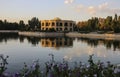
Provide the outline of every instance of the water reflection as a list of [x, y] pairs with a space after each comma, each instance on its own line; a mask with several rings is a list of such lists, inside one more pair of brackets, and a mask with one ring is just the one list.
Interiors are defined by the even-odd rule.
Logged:
[[37, 45], [39, 42], [40, 41], [39, 38], [33, 37], [20, 36], [18, 36], [21, 43], [24, 43], [24, 40], [27, 39], [27, 41], [33, 45]]
[[64, 37], [60, 37], [56, 38], [41, 38], [41, 46], [44, 47], [53, 47], [57, 48], [62, 47], [72, 47], [73, 45], [73, 39], [72, 38]]
[[0, 33], [0, 42], [6, 42], [6, 44], [8, 40], [13, 40], [11, 39], [17, 40], [19, 38], [17, 33]]
[[79, 41], [86, 43], [92, 47], [96, 47], [100, 45], [104, 45], [107, 49], [113, 49], [113, 51], [117, 51], [115, 50], [118, 49], [120, 50], [120, 41], [116, 40], [112, 40], [108, 39], [105, 40], [101, 39], [96, 39], [82, 38], [78, 38], [78, 42]]
[[[18, 40], [21, 42], [19, 43], [24, 43], [25, 38], [30, 44], [34, 45], [35, 46], [40, 44], [38, 43], [40, 43], [42, 47], [52, 47], [56, 48], [65, 47], [73, 47], [73, 44], [75, 40], [75, 38], [65, 37], [47, 38], [36, 37], [24, 36], [20, 36], [16, 33], [0, 33], [0, 43], [5, 42], [7, 43], [8, 40]], [[77, 38], [77, 41], [80, 42], [86, 43], [90, 46], [95, 48], [96, 47], [100, 45], [102, 45], [106, 47], [108, 49], [113, 49], [113, 51], [116, 51], [117, 49], [120, 50], [120, 41], [116, 40], [112, 40], [108, 39], [105, 40], [101, 39], [97, 39], [83, 38]]]
[[22, 64], [25, 62], [29, 64], [31, 64], [32, 61], [38, 59], [40, 59], [40, 62], [43, 63], [49, 60], [49, 57], [47, 57], [49, 53], [53, 53], [56, 57], [57, 55], [56, 60], [58, 61], [64, 58], [65, 59], [72, 62], [76, 61], [80, 61], [85, 62], [88, 60], [88, 56], [92, 54], [96, 55], [94, 59], [100, 60], [106, 62], [104, 61], [108, 61], [108, 60], [115, 64], [118, 64], [120, 61], [120, 41], [112, 40], [108, 39], [106, 40], [98, 39], [80, 38], [75, 38], [65, 37], [47, 38], [25, 36], [19, 36], [18, 34], [12, 33], [0, 33], [0, 54], [10, 55], [9, 62], [9, 66], [10, 71], [12, 70], [13, 72], [22, 68]]

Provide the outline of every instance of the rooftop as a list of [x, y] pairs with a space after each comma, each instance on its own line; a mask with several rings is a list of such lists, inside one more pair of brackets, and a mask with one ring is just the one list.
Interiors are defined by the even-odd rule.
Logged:
[[52, 20], [62, 20], [58, 17], [56, 17]]

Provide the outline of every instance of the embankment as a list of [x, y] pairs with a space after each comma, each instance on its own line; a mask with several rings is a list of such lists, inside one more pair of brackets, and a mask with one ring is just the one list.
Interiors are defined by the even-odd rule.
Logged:
[[78, 33], [74, 32], [76, 33], [69, 32], [71, 33], [67, 33], [66, 36], [71, 37], [80, 37], [87, 38], [96, 39], [100, 39], [113, 40], [120, 40], [120, 34], [103, 34], [91, 33], [83, 34], [85, 33], [81, 34], [83, 33]]
[[40, 37], [61, 37], [65, 35], [64, 33], [60, 33], [52, 32], [18, 32], [18, 34], [23, 36], [27, 36]]

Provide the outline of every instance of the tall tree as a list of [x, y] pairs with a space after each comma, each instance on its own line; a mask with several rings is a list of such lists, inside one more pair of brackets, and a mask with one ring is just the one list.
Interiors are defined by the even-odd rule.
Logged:
[[0, 30], [4, 29], [3, 28], [3, 22], [4, 21], [0, 20]]
[[117, 21], [118, 19], [117, 14], [115, 14], [114, 21]]
[[108, 31], [112, 30], [112, 25], [111, 27], [112, 21], [112, 16], [108, 16], [105, 21], [105, 30], [109, 30]]
[[23, 20], [20, 20], [19, 23], [19, 29], [23, 31], [24, 29], [25, 31], [25, 24]]
[[28, 25], [30, 26], [30, 30], [34, 31], [35, 30], [40, 30], [40, 22], [38, 18], [34, 17], [32, 19], [28, 21]]
[[120, 23], [120, 15], [118, 18], [118, 22]]
[[112, 20], [112, 25], [114, 32], [117, 32], [115, 33], [120, 32], [120, 26], [119, 19], [116, 13], [113, 21]]

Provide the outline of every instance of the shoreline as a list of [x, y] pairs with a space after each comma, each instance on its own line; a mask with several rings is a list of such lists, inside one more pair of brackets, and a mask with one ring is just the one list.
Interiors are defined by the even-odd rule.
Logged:
[[73, 38], [84, 38], [97, 39], [111, 40], [120, 40], [120, 34], [100, 34], [90, 33], [84, 34], [86, 33], [78, 33], [74, 32], [66, 33], [62, 33], [48, 32], [50, 33], [46, 32], [19, 32], [18, 31], [19, 35], [26, 36], [40, 37], [64, 37], [65, 36]]
[[99, 39], [112, 40], [120, 40], [120, 34], [105, 34], [107, 33], [103, 34], [90, 33], [84, 34], [86, 33], [67, 33], [66, 36], [71, 37], [76, 37], [80, 38], [78, 37], [85, 38], [95, 39]]
[[18, 33], [18, 35], [25, 36], [39, 37], [64, 37], [65, 36], [73, 38], [86, 38], [95, 39], [99, 39], [112, 40], [120, 40], [120, 34], [115, 33], [117, 34], [110, 34], [104, 33], [106, 34], [91, 33], [85, 33], [87, 34], [83, 33], [73, 32], [66, 33], [60, 32], [62, 33], [56, 32], [27, 32], [23, 31], [25, 32], [17, 31], [11, 31], [7, 30], [6, 32], [6, 30], [2, 30], [2, 32], [0, 29], [0, 33]]
[[18, 33], [20, 31], [16, 30], [0, 30], [0, 33]]
[[23, 36], [27, 36], [40, 37], [61, 37], [65, 36], [65, 33], [61, 33], [51, 32], [18, 32], [18, 34]]

